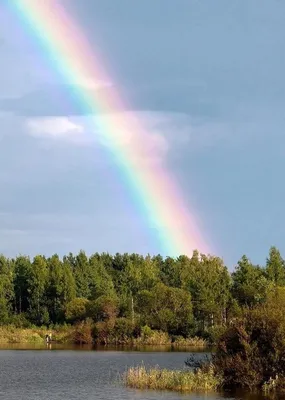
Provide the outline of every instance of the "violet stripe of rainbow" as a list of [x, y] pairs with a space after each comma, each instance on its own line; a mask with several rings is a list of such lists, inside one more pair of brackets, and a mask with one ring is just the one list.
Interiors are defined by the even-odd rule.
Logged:
[[[191, 256], [194, 249], [207, 253], [209, 249], [198, 228], [197, 219], [189, 210], [182, 194], [170, 173], [161, 163], [147, 164], [142, 156], [156, 149], [150, 150], [146, 143], [146, 138], [143, 120], [139, 120], [134, 114], [124, 112], [131, 107], [125, 107], [122, 98], [114, 85], [105, 90], [89, 92], [86, 87], [78, 85], [74, 94], [83, 112], [90, 114], [108, 114], [109, 118], [94, 118], [94, 136], [99, 129], [108, 145], [108, 148], [130, 194], [135, 200], [135, 204], [151, 231], [156, 230], [161, 246], [160, 251], [161, 255], [176, 256], [183, 254]], [[102, 62], [102, 58], [98, 50], [90, 46], [82, 31], [71, 18], [63, 7], [55, 0], [11, 0], [12, 9], [33, 40], [37, 42], [45, 58], [49, 61], [50, 67], [58, 73], [64, 81], [71, 84], [92, 78], [96, 81], [111, 82]], [[130, 146], [126, 146], [118, 139], [121, 131], [130, 131], [134, 137]]]

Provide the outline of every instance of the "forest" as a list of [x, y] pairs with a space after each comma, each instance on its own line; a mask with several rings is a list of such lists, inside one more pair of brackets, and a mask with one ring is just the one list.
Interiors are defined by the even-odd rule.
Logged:
[[242, 256], [231, 274], [221, 258], [194, 251], [191, 258], [183, 255], [177, 258], [132, 254], [120, 254], [112, 255], [105, 253], [88, 256], [82, 251], [75, 255], [70, 253], [62, 258], [55, 254], [50, 257], [37, 255], [32, 259], [27, 256], [20, 255], [15, 258], [0, 257], [0, 322], [2, 326], [11, 325], [24, 328], [35, 326], [51, 327], [62, 325], [73, 325], [87, 321], [92, 324], [93, 335], [105, 342], [114, 334], [122, 341], [154, 331], [165, 333], [171, 338], [179, 337], [186, 338], [197, 336], [206, 340], [214, 341], [219, 332], [242, 314], [244, 309], [251, 309], [265, 302], [273, 288], [285, 286], [285, 263], [277, 247], [271, 247], [264, 266], [254, 265], [246, 255]]

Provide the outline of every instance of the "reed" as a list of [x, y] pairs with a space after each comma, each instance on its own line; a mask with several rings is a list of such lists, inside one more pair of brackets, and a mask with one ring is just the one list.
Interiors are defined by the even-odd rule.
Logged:
[[212, 365], [208, 366], [207, 370], [198, 369], [194, 371], [184, 370], [174, 370], [160, 369], [159, 367], [147, 369], [143, 364], [142, 366], [132, 367], [128, 369], [124, 376], [124, 381], [127, 387], [141, 389], [166, 390], [184, 392], [203, 392], [216, 391], [221, 386], [222, 382], [221, 378], [216, 374]]
[[210, 344], [205, 339], [197, 337], [198, 336], [186, 338], [179, 336], [178, 337], [177, 336], [172, 344], [173, 346], [182, 347], [190, 347], [203, 348], [208, 346]]
[[62, 326], [55, 329], [49, 329], [46, 327], [40, 327], [20, 328], [13, 325], [7, 325], [5, 326], [0, 326], [0, 344], [37, 344], [44, 343], [46, 334], [51, 333], [52, 335], [52, 339], [58, 343], [74, 343], [74, 336], [75, 328], [71, 326]]
[[18, 328], [11, 326], [6, 326], [4, 327], [0, 327], [0, 342], [1, 344], [26, 343], [40, 343], [44, 340], [45, 334], [48, 332], [45, 330], [40, 328], [36, 329], [30, 328], [32, 329], [24, 329]]
[[168, 334], [168, 333], [162, 331], [150, 330], [149, 329], [149, 333], [147, 335], [143, 333], [139, 338], [134, 339], [134, 344], [137, 345], [170, 345], [171, 343], [171, 339]]

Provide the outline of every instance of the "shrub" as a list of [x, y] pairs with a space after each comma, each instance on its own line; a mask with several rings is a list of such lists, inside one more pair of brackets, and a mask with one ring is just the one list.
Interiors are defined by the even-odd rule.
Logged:
[[136, 345], [167, 345], [171, 344], [171, 340], [168, 334], [168, 333], [161, 331], [153, 330], [149, 327], [148, 326], [144, 326], [141, 330], [141, 336], [133, 340]]
[[115, 323], [112, 334], [112, 341], [117, 344], [121, 344], [128, 343], [131, 339], [133, 335], [134, 330], [134, 326], [131, 320], [126, 318], [117, 318], [115, 322]]
[[118, 300], [116, 297], [104, 296], [100, 296], [100, 297], [93, 301], [89, 303], [88, 308], [88, 316], [92, 318], [94, 321], [98, 321], [115, 320], [115, 319], [118, 314]]
[[86, 318], [87, 310], [90, 301], [84, 298], [75, 298], [68, 303], [66, 307], [66, 312], [65, 314], [68, 321], [72, 322], [81, 321], [85, 319]]
[[79, 322], [75, 325], [74, 329], [73, 338], [73, 342], [76, 344], [90, 344], [93, 342], [92, 333], [92, 324], [93, 324], [92, 320], [88, 319], [87, 320]]
[[237, 321], [231, 326], [227, 330], [221, 338], [217, 347], [217, 352], [214, 357], [214, 363], [218, 371], [223, 375], [224, 385], [227, 388], [235, 388], [239, 387], [249, 389], [260, 388], [269, 381], [276, 378], [276, 376], [285, 377], [285, 321], [284, 314], [279, 311], [266, 307], [257, 307], [259, 308], [245, 312], [244, 318]]
[[209, 327], [206, 332], [204, 332], [203, 336], [207, 342], [213, 345], [217, 344], [220, 338], [225, 332], [227, 328], [226, 326], [222, 325], [215, 325], [217, 326]]

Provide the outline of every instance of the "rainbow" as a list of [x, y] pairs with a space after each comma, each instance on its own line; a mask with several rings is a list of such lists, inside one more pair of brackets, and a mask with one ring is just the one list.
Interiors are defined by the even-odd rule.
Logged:
[[[164, 255], [177, 256], [182, 254], [191, 255], [194, 249], [204, 252], [208, 252], [208, 247], [200, 233], [194, 218], [189, 211], [182, 194], [170, 174], [160, 162], [148, 165], [140, 155], [149, 153], [146, 141], [146, 131], [141, 121], [131, 113], [126, 113], [122, 97], [117, 93], [114, 85], [105, 92], [91, 92], [84, 87], [79, 85], [74, 94], [81, 109], [87, 114], [107, 114], [111, 117], [99, 119], [94, 127], [94, 134], [99, 130], [117, 164], [126, 186], [134, 199], [135, 205], [147, 223], [147, 228], [155, 231], [160, 244], [160, 253]], [[106, 82], [110, 82], [111, 78], [107, 74], [98, 51], [90, 46], [83, 32], [57, 0], [10, 0], [12, 10], [30, 35], [37, 41], [49, 63], [52, 69], [56, 71], [64, 81], [72, 84], [89, 79]], [[133, 138], [130, 146], [122, 145], [120, 138], [120, 131], [132, 132]]]

